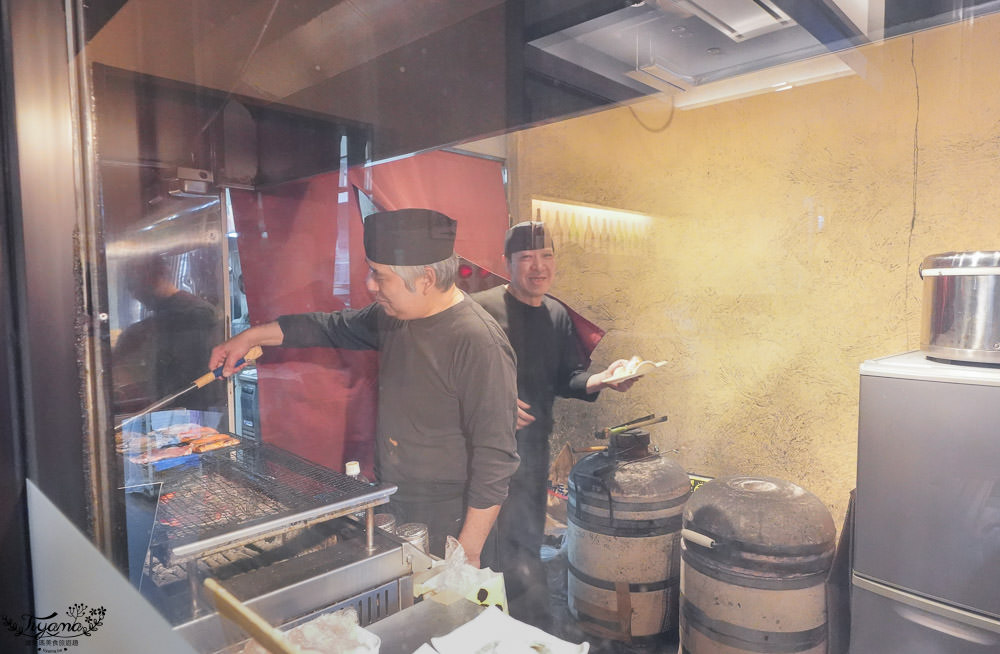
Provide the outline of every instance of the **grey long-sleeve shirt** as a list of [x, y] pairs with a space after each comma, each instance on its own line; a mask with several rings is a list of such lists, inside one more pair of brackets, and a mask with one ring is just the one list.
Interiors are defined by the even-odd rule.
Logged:
[[380, 352], [379, 371], [378, 423], [376, 439], [376, 474], [381, 481], [399, 484], [401, 494], [408, 483], [435, 482], [465, 484], [468, 507], [485, 508], [501, 503], [506, 496], [509, 480], [518, 466], [515, 437], [516, 411], [516, 372], [514, 352], [496, 321], [467, 296], [457, 305], [427, 318], [403, 321], [390, 317], [375, 303], [361, 310], [289, 315], [279, 317], [286, 347], [336, 347], [348, 349], [376, 349]]

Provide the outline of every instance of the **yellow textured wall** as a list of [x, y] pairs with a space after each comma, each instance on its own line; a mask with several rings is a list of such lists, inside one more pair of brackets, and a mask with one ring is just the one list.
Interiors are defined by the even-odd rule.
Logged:
[[653, 217], [647, 254], [632, 256], [569, 244], [559, 249], [559, 276], [552, 292], [609, 332], [595, 353], [595, 366], [635, 354], [671, 362], [623, 395], [605, 391], [595, 404], [558, 400], [555, 444], [592, 445], [591, 431], [648, 413], [668, 414], [669, 422], [650, 429], [657, 446], [674, 454], [689, 471], [714, 476], [743, 473], [777, 476], [797, 483], [825, 500], [840, 526], [855, 479], [859, 364], [864, 360], [918, 348], [921, 292], [918, 264], [929, 254], [955, 250], [1000, 250], [1000, 19], [996, 16], [891, 40], [859, 50], [860, 74], [672, 114], [668, 103], [655, 99], [522, 132], [511, 137], [514, 205], [526, 216], [533, 198], [559, 199], [645, 213]]

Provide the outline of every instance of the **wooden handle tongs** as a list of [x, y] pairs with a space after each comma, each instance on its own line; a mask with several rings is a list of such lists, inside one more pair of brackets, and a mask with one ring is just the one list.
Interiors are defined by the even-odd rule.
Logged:
[[[114, 427], [116, 432], [121, 430], [124, 425], [135, 419], [151, 412], [172, 402], [191, 391], [205, 386], [217, 379], [221, 378], [223, 366], [219, 366], [214, 370], [206, 373], [195, 380], [188, 386], [157, 401], [127, 418]], [[237, 361], [234, 367], [238, 367], [248, 362], [254, 361], [262, 355], [262, 348], [254, 345], [243, 357]]]

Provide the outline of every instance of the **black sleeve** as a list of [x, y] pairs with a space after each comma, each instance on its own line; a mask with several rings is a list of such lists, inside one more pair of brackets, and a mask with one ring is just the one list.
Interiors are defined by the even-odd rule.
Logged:
[[497, 328], [494, 334], [494, 342], [476, 344], [457, 353], [457, 376], [462, 381], [455, 386], [460, 392], [462, 428], [468, 441], [469, 463], [467, 502], [469, 507], [482, 509], [501, 504], [506, 497], [510, 480], [519, 465], [515, 435], [517, 389], [515, 356], [504, 334]]
[[374, 303], [360, 310], [346, 310], [329, 313], [318, 312], [279, 316], [278, 321], [284, 336], [282, 347], [330, 347], [357, 350], [378, 349], [378, 326], [382, 312], [378, 305]]
[[556, 394], [562, 397], [585, 400], [591, 402], [595, 401], [600, 391], [592, 393], [586, 393], [586, 384], [592, 374], [587, 370], [586, 359], [576, 331], [569, 316], [563, 311], [559, 324], [561, 349], [557, 379]]

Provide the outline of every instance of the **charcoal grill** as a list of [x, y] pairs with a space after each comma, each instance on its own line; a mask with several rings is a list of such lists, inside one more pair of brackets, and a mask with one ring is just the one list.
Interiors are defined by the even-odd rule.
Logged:
[[[389, 484], [370, 484], [315, 464], [274, 446], [262, 444], [203, 455], [199, 468], [180, 471], [176, 476], [164, 475], [156, 510], [151, 550], [156, 551], [165, 565], [176, 565], [343, 515], [365, 512], [367, 522], [373, 523], [374, 507], [386, 502], [397, 487]], [[368, 548], [372, 550], [374, 529], [367, 529]]]
[[237, 637], [223, 626], [200, 588], [200, 581], [210, 575], [275, 625], [343, 602], [365, 603], [371, 621], [412, 604], [413, 553], [399, 540], [374, 528], [374, 508], [388, 501], [396, 486], [388, 484], [369, 484], [304, 459], [272, 445], [256, 444], [201, 454], [196, 465], [151, 473], [151, 491], [144, 499], [153, 521], [141, 590], [157, 605], [172, 624], [200, 651], [216, 651]]

